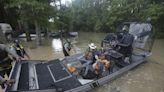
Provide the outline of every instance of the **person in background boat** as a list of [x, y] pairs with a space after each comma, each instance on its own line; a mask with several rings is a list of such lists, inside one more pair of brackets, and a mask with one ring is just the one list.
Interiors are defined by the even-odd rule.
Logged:
[[12, 68], [11, 62], [13, 61], [10, 56], [10, 55], [16, 59], [16, 61], [21, 61], [21, 57], [19, 55], [18, 56], [16, 52], [12, 50], [6, 45], [1, 42], [0, 45], [0, 75], [3, 76], [6, 74], [9, 76], [10, 72]]
[[72, 45], [70, 40], [67, 40], [63, 45], [63, 50], [64, 56], [70, 56], [70, 52], [72, 48]]
[[14, 40], [12, 45], [11, 46], [11, 50], [15, 50], [18, 55], [22, 58], [25, 58], [26, 55], [27, 59], [30, 59], [30, 57], [27, 53], [24, 48], [21, 44], [19, 40]]
[[12, 79], [7, 80], [5, 79], [1, 76], [0, 77], [0, 84], [2, 87], [3, 89], [5, 86], [6, 85], [10, 85], [15, 83], [15, 81], [16, 80]]

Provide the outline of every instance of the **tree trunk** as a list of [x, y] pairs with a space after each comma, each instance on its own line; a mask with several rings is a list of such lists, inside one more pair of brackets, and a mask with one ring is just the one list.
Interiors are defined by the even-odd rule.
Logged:
[[29, 25], [25, 22], [24, 24], [24, 28], [26, 36], [26, 40], [29, 41], [31, 41], [31, 38], [30, 33], [28, 29], [29, 29], [28, 26]]
[[41, 46], [42, 45], [41, 40], [41, 34], [37, 21], [35, 21], [35, 27], [36, 35], [36, 39], [37, 43], [36, 41], [37, 45], [37, 46]]
[[0, 28], [0, 43], [6, 43], [7, 42], [4, 34]]

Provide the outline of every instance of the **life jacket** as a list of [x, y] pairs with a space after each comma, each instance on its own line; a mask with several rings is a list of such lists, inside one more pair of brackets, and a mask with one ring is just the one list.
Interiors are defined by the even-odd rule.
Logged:
[[23, 58], [24, 58], [25, 52], [24, 47], [20, 44], [16, 46], [14, 43], [11, 47], [13, 47], [16, 51], [17, 54]]
[[72, 73], [76, 72], [76, 68], [72, 66], [70, 66], [69, 68], [68, 66], [68, 70], [71, 74]]

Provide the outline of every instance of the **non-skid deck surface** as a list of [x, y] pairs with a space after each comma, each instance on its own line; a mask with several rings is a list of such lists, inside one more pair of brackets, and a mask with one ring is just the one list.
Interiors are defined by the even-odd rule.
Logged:
[[69, 74], [66, 70], [67, 69], [63, 67], [60, 63], [61, 62], [57, 62], [53, 64], [54, 65], [49, 66], [51, 71], [52, 71], [54, 77], [56, 81], [66, 77], [70, 75]]
[[66, 69], [61, 62], [62, 61], [56, 60], [52, 61], [51, 61], [47, 63], [39, 64], [36, 65], [36, 71], [38, 80], [39, 88], [40, 89], [47, 89], [54, 88], [58, 89], [65, 90], [71, 89], [75, 87], [81, 86], [80, 82], [76, 79], [69, 74], [71, 73], [68, 73]]
[[48, 70], [47, 66], [41, 63], [42, 64], [37, 64], [36, 67], [37, 78], [38, 78], [39, 89], [44, 89], [51, 88], [51, 85], [55, 84], [54, 83], [52, 78]]
[[[20, 72], [17, 71], [17, 69], [14, 70], [12, 74], [12, 78], [16, 79], [16, 75], [20, 74], [19, 79], [18, 85], [15, 86], [17, 86], [16, 88], [18, 89], [12, 90], [13, 85], [12, 87], [9, 87], [8, 85], [6, 92], [15, 91], [29, 91], [30, 89], [29, 85], [29, 81], [31, 77], [29, 79], [30, 74], [34, 74], [33, 73], [29, 73], [29, 69], [30, 68], [37, 69], [35, 70], [30, 72], [34, 72], [36, 71], [36, 77], [32, 77], [34, 78], [38, 78], [33, 80], [37, 80], [36, 83], [38, 83], [38, 89], [36, 90], [52, 89], [56, 89], [60, 91], [63, 91], [71, 89], [77, 87], [81, 86], [81, 83], [67, 71], [66, 67], [63, 65], [61, 61], [57, 60], [52, 60], [52, 61], [44, 63], [33, 63], [33, 66], [28, 66], [32, 64], [31, 61], [29, 65], [29, 62], [20, 64], [21, 65]], [[35, 65], [35, 68], [34, 67]], [[31, 84], [31, 81], [30, 82]]]
[[23, 63], [21, 69], [19, 81], [18, 86], [18, 90], [28, 90], [29, 88], [29, 66], [28, 65], [30, 64], [26, 63]]

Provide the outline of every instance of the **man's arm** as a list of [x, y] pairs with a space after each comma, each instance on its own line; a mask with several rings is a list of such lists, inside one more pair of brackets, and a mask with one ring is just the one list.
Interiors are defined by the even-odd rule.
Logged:
[[15, 80], [14, 79], [6, 80], [1, 76], [0, 77], [0, 85], [5, 85], [3, 84], [10, 85], [15, 83]]
[[3, 44], [0, 44], [0, 49], [4, 50], [17, 59], [20, 58], [17, 54], [15, 50], [10, 50], [8, 46]]

